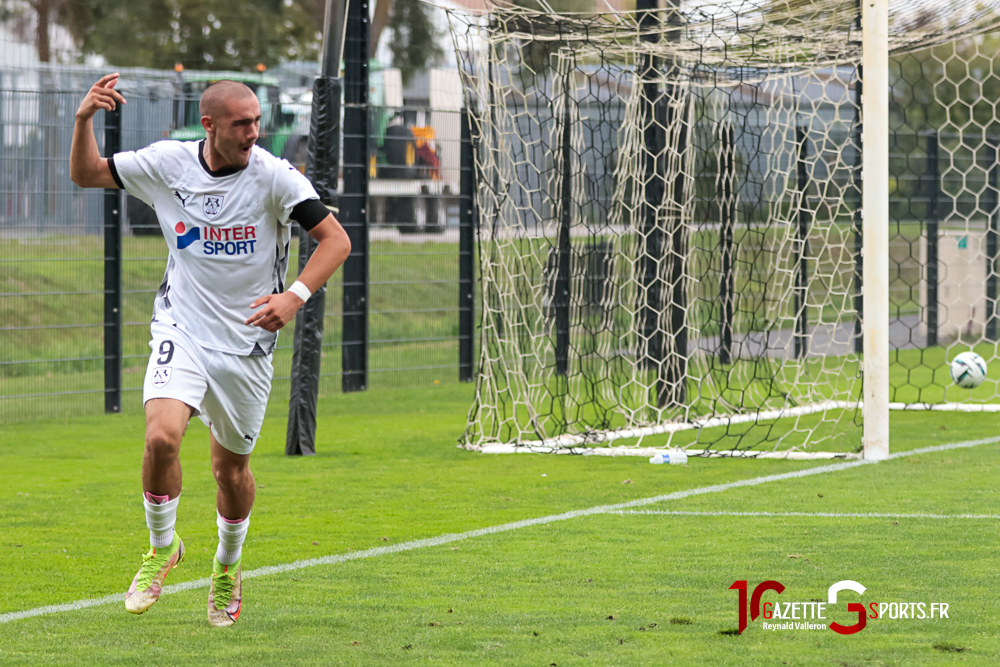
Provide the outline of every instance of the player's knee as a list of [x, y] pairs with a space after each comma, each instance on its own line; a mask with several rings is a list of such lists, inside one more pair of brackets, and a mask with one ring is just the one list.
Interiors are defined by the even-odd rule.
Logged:
[[146, 439], [146, 450], [155, 457], [174, 457], [178, 454], [183, 433], [174, 431], [174, 430], [155, 425], [151, 425], [147, 428]]
[[213, 473], [218, 486], [223, 489], [234, 489], [239, 488], [246, 484], [252, 477], [248, 466], [222, 465], [217, 465], [213, 467]]

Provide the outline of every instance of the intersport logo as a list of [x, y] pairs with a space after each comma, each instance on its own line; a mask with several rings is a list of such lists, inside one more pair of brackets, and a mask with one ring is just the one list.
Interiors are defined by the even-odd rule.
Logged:
[[204, 238], [202, 238], [202, 228], [195, 226], [188, 227], [184, 222], [178, 222], [174, 228], [177, 235], [177, 250], [184, 250], [199, 240], [203, 241], [202, 246], [204, 255], [235, 255], [250, 254], [254, 252], [256, 243], [255, 226], [215, 227], [204, 227]]
[[738, 634], [742, 634], [748, 626], [748, 614], [750, 622], [762, 618], [762, 629], [771, 631], [788, 630], [830, 630], [843, 635], [852, 635], [866, 628], [868, 621], [883, 618], [894, 620], [948, 619], [949, 604], [938, 602], [871, 602], [866, 605], [859, 602], [851, 601], [847, 603], [847, 611], [857, 614], [857, 621], [851, 625], [845, 625], [835, 622], [826, 622], [827, 607], [834, 608], [838, 603], [838, 594], [846, 590], [861, 596], [867, 591], [866, 587], [854, 580], [844, 580], [835, 583], [828, 588], [827, 603], [818, 600], [804, 601], [761, 601], [765, 593], [772, 592], [780, 596], [787, 589], [780, 582], [773, 580], [764, 581], [755, 587], [748, 600], [749, 587], [746, 579], [734, 582], [728, 589], [739, 591]]

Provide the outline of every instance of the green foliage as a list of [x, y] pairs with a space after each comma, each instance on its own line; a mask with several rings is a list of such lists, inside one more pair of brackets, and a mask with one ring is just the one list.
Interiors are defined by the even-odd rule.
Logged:
[[905, 128], [917, 131], [936, 130], [955, 132], [973, 122], [977, 133], [983, 129], [988, 136], [1000, 135], [1000, 125], [994, 107], [994, 101], [1000, 98], [1000, 35], [987, 34], [890, 58], [890, 130], [900, 130]]
[[405, 84], [412, 80], [415, 73], [432, 65], [445, 54], [439, 42], [441, 36], [438, 29], [433, 22], [428, 9], [421, 0], [394, 0], [391, 7], [391, 14], [388, 25], [392, 30], [392, 38], [390, 45], [394, 65], [400, 69], [402, 79]]
[[[519, 45], [521, 65], [518, 71], [520, 87], [527, 89], [535, 84], [536, 77], [546, 77], [551, 67], [553, 54], [562, 47], [563, 43], [555, 41], [527, 40]], [[593, 11], [594, 3], [588, 0], [513, 0], [513, 5], [536, 11], [548, 12], [549, 7], [557, 13], [576, 13]], [[537, 30], [547, 30], [544, 26], [534, 26], [526, 24], [518, 27], [528, 33], [533, 33]]]
[[[514, 0], [513, 5], [533, 10], [546, 11], [550, 8], [557, 13], [566, 13], [589, 12], [594, 10], [596, 4], [591, 0]], [[603, 4], [601, 0], [597, 0], [598, 4]]]
[[321, 1], [316, 0], [170, 0], [161, 3], [137, 4], [128, 0], [78, 0], [63, 6], [59, 19], [77, 41], [83, 53], [102, 55], [113, 65], [171, 68], [178, 62], [188, 69], [252, 69], [259, 63], [271, 66], [282, 60], [316, 59], [322, 38]]
[[[940, 178], [946, 208], [953, 209], [953, 217], [978, 216], [978, 209], [985, 205], [974, 193], [986, 190], [987, 168], [995, 160], [990, 144], [996, 144], [1000, 135], [1000, 125], [994, 103], [1000, 97], [1000, 36], [991, 33], [917, 51], [891, 56], [889, 63], [889, 87], [890, 173], [897, 177], [890, 182], [891, 216], [899, 220], [921, 220], [932, 214], [924, 194], [936, 177]], [[940, 145], [936, 175], [928, 160], [927, 151], [929, 136], [937, 136]], [[976, 163], [983, 166], [979, 169], [970, 169]]]

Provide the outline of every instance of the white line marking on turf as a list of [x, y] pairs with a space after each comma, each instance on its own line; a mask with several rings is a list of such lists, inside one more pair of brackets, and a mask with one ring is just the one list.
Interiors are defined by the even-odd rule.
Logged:
[[763, 512], [715, 511], [685, 511], [625, 510], [609, 512], [609, 514], [620, 515], [706, 516], [761, 517], [810, 517], [833, 518], [888, 518], [923, 519], [1000, 519], [1000, 515], [994, 514], [956, 514], [906, 513], [844, 513], [822, 512]]
[[[599, 514], [606, 514], [631, 508], [745, 487], [833, 472], [873, 464], [871, 461], [858, 460], [809, 468], [787, 473], [770, 475], [682, 491], [610, 505], [605, 505], [493, 526], [461, 533], [449, 534], [350, 553], [303, 560], [276, 566], [267, 566], [243, 572], [243, 578], [249, 578], [278, 574], [310, 567], [335, 564], [446, 544], [452, 542], [510, 531], [532, 526]], [[99, 598], [43, 607], [0, 615], [0, 624], [38, 616], [79, 610], [123, 601], [123, 594], [114, 594]], [[1000, 442], [1000, 436], [989, 438], [932, 446], [891, 454], [887, 460], [902, 458], [921, 454], [973, 447]], [[210, 579], [204, 578], [164, 587], [161, 596], [210, 586]]]

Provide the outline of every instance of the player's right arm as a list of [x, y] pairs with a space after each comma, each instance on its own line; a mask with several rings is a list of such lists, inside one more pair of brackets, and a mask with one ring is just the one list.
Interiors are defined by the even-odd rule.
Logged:
[[76, 115], [70, 158], [70, 175], [73, 182], [81, 187], [90, 188], [119, 188], [106, 159], [101, 157], [93, 127], [93, 118], [99, 110], [111, 111], [115, 109], [118, 103], [125, 104], [125, 98], [114, 88], [120, 75], [116, 73], [104, 76], [94, 84], [81, 103]]

